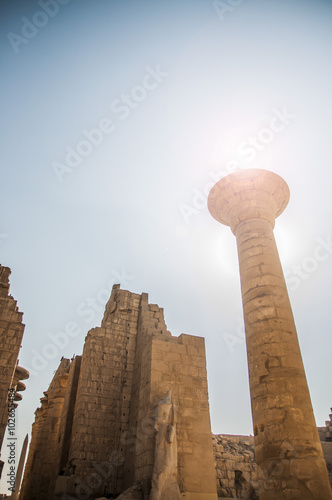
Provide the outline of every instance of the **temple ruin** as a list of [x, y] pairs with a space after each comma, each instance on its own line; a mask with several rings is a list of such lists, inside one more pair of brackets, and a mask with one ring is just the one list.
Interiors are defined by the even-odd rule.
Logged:
[[217, 500], [217, 493], [209, 410], [204, 338], [183, 334], [174, 338], [167, 329], [162, 309], [148, 302], [148, 295], [144, 293], [140, 295], [124, 290], [115, 285], [106, 307], [101, 327], [90, 330], [86, 337], [82, 356], [62, 360], [36, 414], [28, 458], [20, 496], [20, 500], [40, 500], [72, 498], [94, 499], [100, 497], [114, 498], [129, 489], [137, 489], [137, 498], [170, 499], [201, 500]]
[[[164, 498], [177, 500], [185, 487], [193, 489], [181, 498], [197, 499], [208, 498], [258, 500], [258, 477], [253, 436], [211, 435], [208, 408], [204, 346], [203, 338], [184, 335], [173, 337], [167, 331], [161, 307], [147, 303], [147, 294], [139, 295], [120, 289], [118, 285], [113, 288], [111, 298], [107, 305], [102, 327], [89, 331], [82, 356], [76, 356], [71, 360], [63, 358], [48, 389], [41, 399], [41, 407], [36, 410], [36, 415], [20, 498], [24, 499], [77, 500], [115, 497], [122, 492], [121, 498], [135, 500], [150, 499], [154, 485], [169, 488], [173, 495]], [[332, 412], [325, 426], [318, 429], [332, 483]], [[271, 481], [283, 472], [281, 461], [277, 458], [270, 473]], [[199, 493], [200, 486], [216, 488], [216, 493]]]
[[[103, 500], [111, 498], [122, 500], [215, 500], [219, 499], [268, 500], [292, 499], [331, 500], [332, 444], [332, 410], [324, 427], [316, 427], [292, 313], [273, 232], [275, 218], [286, 208], [289, 196], [288, 186], [282, 178], [268, 171], [252, 169], [235, 173], [224, 178], [212, 188], [209, 198], [209, 210], [216, 220], [230, 226], [237, 239], [245, 323], [254, 436], [211, 435], [204, 338], [185, 334], [175, 337], [167, 330], [162, 307], [149, 303], [147, 293], [136, 294], [114, 285], [100, 326], [89, 331], [86, 337], [82, 355], [61, 361], [35, 415], [29, 452], [19, 500]], [[24, 327], [14, 299], [8, 295], [10, 269], [0, 267], [1, 342], [0, 363], [3, 375], [0, 388], [2, 418], [1, 439], [8, 419], [7, 408], [8, 390], [24, 390], [21, 380], [29, 374], [16, 364]]]

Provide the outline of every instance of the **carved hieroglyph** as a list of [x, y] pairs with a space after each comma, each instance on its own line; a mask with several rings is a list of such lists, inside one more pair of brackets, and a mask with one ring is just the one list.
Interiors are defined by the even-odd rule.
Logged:
[[180, 500], [180, 493], [177, 481], [177, 451], [176, 428], [176, 409], [172, 399], [172, 394], [169, 390], [167, 395], [159, 402], [156, 409], [155, 430], [157, 431], [156, 438], [155, 459], [152, 480], [152, 487], [150, 496], [150, 500]]

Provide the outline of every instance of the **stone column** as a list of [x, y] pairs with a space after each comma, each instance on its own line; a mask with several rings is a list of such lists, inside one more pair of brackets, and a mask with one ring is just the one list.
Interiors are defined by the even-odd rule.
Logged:
[[230, 226], [237, 240], [245, 325], [255, 447], [258, 470], [260, 500], [300, 499], [305, 500], [332, 500], [332, 495], [325, 463], [314, 417], [292, 312], [273, 232], [275, 218], [283, 212], [289, 200], [289, 190], [285, 181], [279, 176], [266, 170], [252, 169], [238, 171], [220, 180], [211, 190], [208, 200], [208, 207], [211, 214], [220, 223]]

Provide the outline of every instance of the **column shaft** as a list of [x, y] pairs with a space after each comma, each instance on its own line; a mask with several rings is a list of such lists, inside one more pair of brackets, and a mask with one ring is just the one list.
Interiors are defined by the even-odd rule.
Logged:
[[[326, 476], [326, 466], [313, 413], [294, 321], [271, 224], [263, 219], [253, 219], [238, 225], [235, 232], [238, 247], [247, 349], [253, 422], [254, 427], [256, 458], [261, 470], [262, 499], [299, 498], [303, 499], [324, 498], [331, 499], [328, 484], [324, 493], [321, 476]], [[285, 478], [290, 479], [285, 489]], [[301, 477], [296, 477], [299, 470]]]
[[292, 311], [271, 224], [266, 219], [252, 219], [238, 225], [235, 231], [238, 248], [243, 306], [246, 334], [252, 413], [254, 429], [256, 457], [259, 468], [260, 500], [278, 500], [285, 498], [308, 500], [313, 498], [330, 499], [331, 495], [326, 476], [326, 466], [313, 413]]
[[217, 183], [211, 191], [208, 204], [211, 215], [220, 222], [230, 226], [237, 240], [246, 336], [255, 448], [258, 468], [259, 500], [299, 499], [304, 500], [332, 500], [332, 495], [326, 466], [314, 417], [294, 321], [290, 303], [273, 232], [275, 218], [282, 213], [289, 199], [288, 186], [282, 178], [269, 171], [253, 169], [231, 174]]

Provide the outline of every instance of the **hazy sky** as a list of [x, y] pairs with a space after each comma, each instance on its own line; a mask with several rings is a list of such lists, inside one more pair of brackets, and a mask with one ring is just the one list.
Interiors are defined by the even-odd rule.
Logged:
[[136, 293], [148, 292], [150, 302], [164, 307], [167, 327], [176, 336], [182, 332], [205, 337], [212, 427], [214, 433], [251, 434], [252, 430], [246, 354], [243, 332], [242, 307], [235, 239], [230, 229], [217, 223], [206, 210], [206, 194], [217, 179], [238, 168], [265, 168], [280, 174], [290, 186], [291, 200], [283, 215], [276, 221], [276, 238], [289, 289], [317, 424], [323, 426], [331, 405], [331, 298], [332, 251], [331, 154], [332, 98], [331, 88], [332, 2], [319, 0], [227, 0], [223, 1], [93, 0], [2, 0], [1, 5], [1, 202], [0, 241], [1, 263], [11, 268], [11, 291], [24, 315], [25, 330], [19, 363], [32, 372], [17, 412], [19, 436], [23, 439], [34, 419], [34, 412], [62, 357], [81, 353], [87, 330], [99, 324], [113, 282]]

